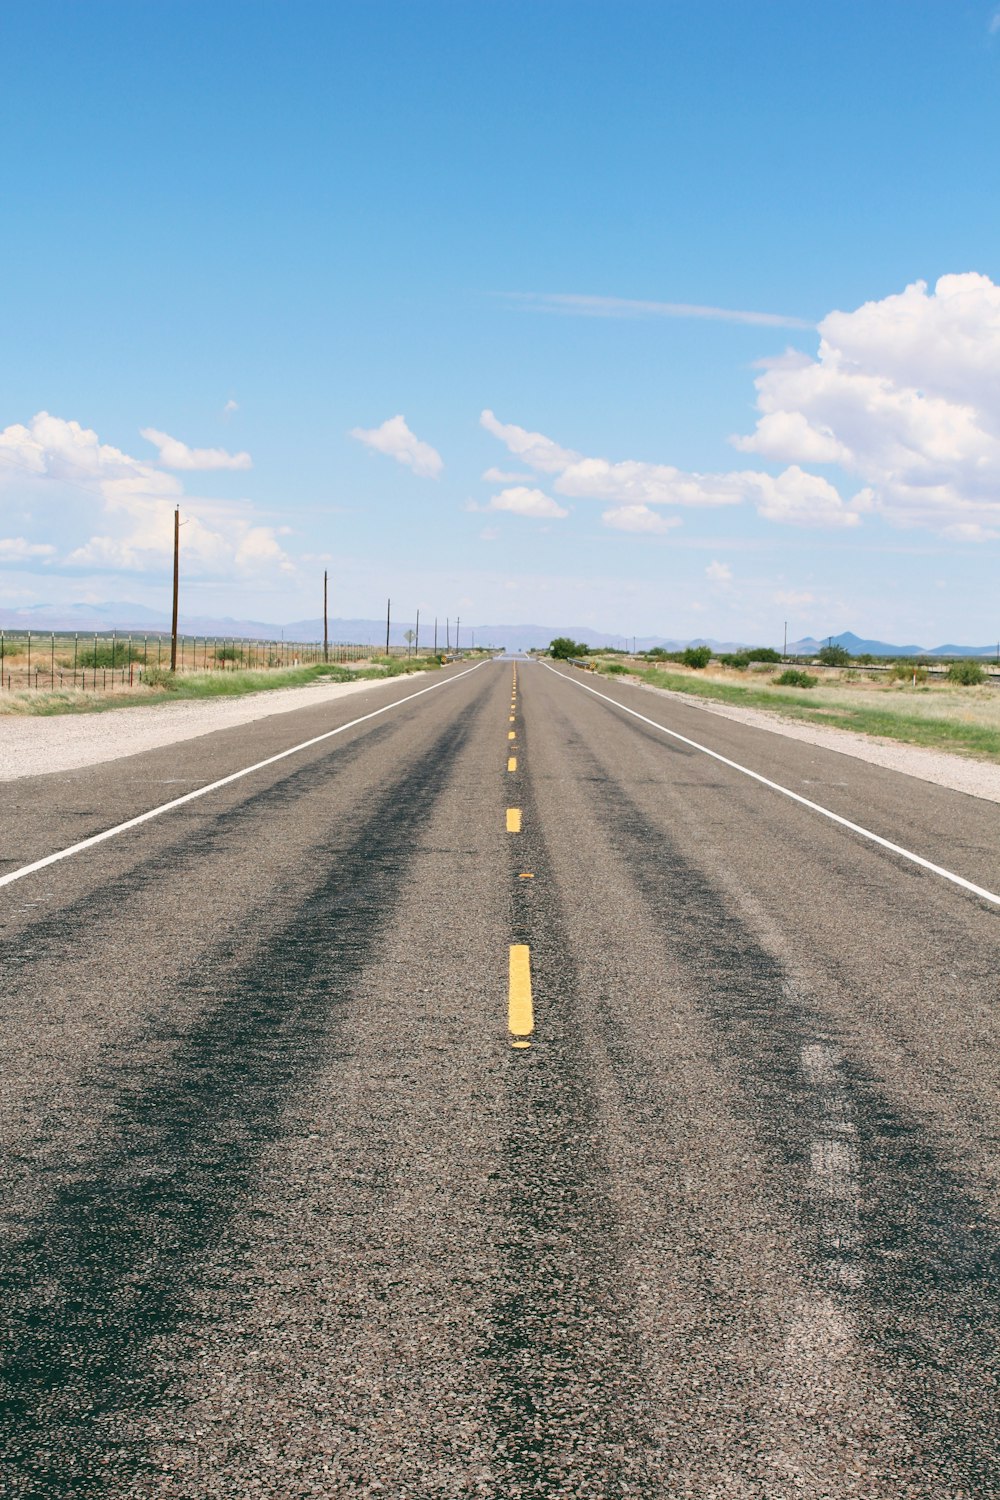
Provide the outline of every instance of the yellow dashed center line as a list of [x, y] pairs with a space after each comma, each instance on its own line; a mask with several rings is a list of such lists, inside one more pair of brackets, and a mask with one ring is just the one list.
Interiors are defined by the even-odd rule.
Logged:
[[508, 772], [516, 772], [517, 766], [517, 762], [516, 757], [512, 756], [508, 758], [507, 768]]
[[508, 732], [508, 740], [513, 741], [516, 737], [516, 732], [512, 730]]
[[522, 810], [519, 808], [508, 808], [506, 814], [506, 831], [509, 833], [520, 833], [522, 822]]
[[530, 961], [530, 948], [526, 945], [511, 945], [509, 951], [509, 982], [508, 1027], [515, 1047], [525, 1047], [531, 1044], [526, 1040], [534, 1030]]

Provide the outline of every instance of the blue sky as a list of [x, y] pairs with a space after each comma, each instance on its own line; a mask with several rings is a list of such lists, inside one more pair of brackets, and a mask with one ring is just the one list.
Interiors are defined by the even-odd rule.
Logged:
[[1000, 629], [995, 597], [1000, 501], [1000, 8], [973, 0], [856, 3], [537, 0], [533, 3], [34, 3], [0, 12], [0, 122], [4, 143], [0, 392], [0, 599], [5, 606], [120, 599], [157, 606], [167, 598], [172, 506], [185, 516], [185, 607], [280, 622], [317, 614], [326, 566], [335, 614], [377, 616], [390, 593], [398, 610], [500, 623], [586, 624], [613, 632], [769, 640], [848, 629], [897, 641], [990, 641]]

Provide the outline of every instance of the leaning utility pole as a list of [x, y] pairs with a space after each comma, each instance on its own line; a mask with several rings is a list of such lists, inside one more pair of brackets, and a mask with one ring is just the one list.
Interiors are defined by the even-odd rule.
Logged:
[[390, 651], [390, 624], [391, 598], [387, 602], [386, 646], [386, 655], [388, 658]]
[[172, 617], [171, 638], [171, 653], [170, 670], [176, 673], [177, 659], [178, 616], [179, 582], [179, 533], [180, 525], [178, 504], [175, 508], [173, 565]]
[[327, 570], [324, 570], [323, 581], [323, 657], [325, 664], [328, 660], [329, 643], [328, 632], [328, 577]]

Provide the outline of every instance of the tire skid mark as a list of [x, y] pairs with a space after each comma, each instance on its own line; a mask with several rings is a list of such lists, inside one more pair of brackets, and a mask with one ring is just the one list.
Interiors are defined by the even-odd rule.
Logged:
[[995, 1402], [1000, 1370], [1000, 1229], [954, 1171], [940, 1159], [924, 1127], [898, 1110], [848, 1049], [819, 1001], [800, 992], [725, 896], [660, 826], [651, 823], [606, 767], [587, 753], [602, 782], [594, 806], [616, 851], [663, 925], [671, 951], [690, 974], [692, 988], [742, 1080], [746, 1113], [773, 1158], [775, 1187], [799, 1227], [821, 1297], [819, 1309], [830, 1329], [792, 1330], [792, 1342], [820, 1338], [831, 1352], [850, 1333], [882, 1369], [897, 1401], [907, 1409], [928, 1455], [929, 1471], [912, 1475], [910, 1493], [939, 1500], [943, 1493], [999, 1496]]
[[109, 1474], [120, 1484], [144, 1472], [144, 1428], [168, 1393], [150, 1373], [150, 1353], [168, 1339], [185, 1305], [185, 1287], [196, 1274], [200, 1255], [251, 1187], [261, 1153], [281, 1135], [283, 1108], [326, 1063], [365, 963], [377, 948], [380, 930], [404, 892], [405, 874], [414, 856], [413, 824], [444, 791], [475, 703], [446, 724], [420, 762], [378, 792], [361, 831], [281, 930], [267, 936], [252, 965], [228, 974], [204, 958], [184, 982], [222, 996], [180, 1037], [169, 1035], [170, 1059], [155, 1072], [116, 1069], [103, 1081], [108, 1098], [99, 1141], [89, 1140], [28, 1238], [0, 1268], [3, 1331], [0, 1400], [3, 1494], [59, 1500], [107, 1493]]
[[[535, 1031], [529, 1051], [507, 1050], [507, 1132], [500, 1151], [503, 1287], [495, 1302], [492, 1341], [484, 1353], [493, 1373], [492, 1416], [496, 1432], [492, 1478], [495, 1495], [599, 1495], [604, 1500], [633, 1500], [662, 1492], [656, 1478], [658, 1459], [626, 1286], [622, 1282], [615, 1210], [601, 1138], [602, 1127], [585, 1060], [585, 1045], [576, 1008], [575, 975], [529, 781], [522, 770], [518, 798], [524, 810], [524, 833], [508, 855], [512, 910], [510, 941], [530, 945], [536, 989]], [[534, 880], [518, 879], [521, 870], [533, 871]]]

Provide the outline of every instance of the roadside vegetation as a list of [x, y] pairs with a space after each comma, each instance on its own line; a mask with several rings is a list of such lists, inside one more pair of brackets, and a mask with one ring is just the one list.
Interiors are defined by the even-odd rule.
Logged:
[[[320, 662], [303, 667], [194, 671], [172, 674], [167, 668], [147, 667], [141, 681], [104, 691], [72, 689], [36, 690], [16, 690], [0, 694], [0, 715], [44, 715], [104, 712], [119, 707], [182, 700], [235, 697], [282, 688], [304, 686], [314, 683], [345, 683], [386, 678], [437, 669], [441, 664], [441, 657], [376, 657], [355, 667]], [[121, 666], [121, 650], [119, 646], [117, 665]]]
[[[875, 672], [872, 660], [853, 659], [836, 646], [837, 658], [821, 676], [800, 664], [782, 666], [780, 654], [768, 648], [729, 654], [703, 663], [701, 653], [708, 648], [688, 648], [687, 652], [650, 651], [641, 658], [607, 659], [605, 653], [591, 653], [588, 664], [593, 670], [618, 678], [626, 673], [653, 687], [738, 707], [768, 710], [790, 720], [812, 723], [1000, 762], [1000, 690], [991, 685], [982, 664], [972, 659], [950, 663], [946, 678], [930, 679], [926, 665], [910, 657], [889, 664], [889, 670]], [[816, 660], [827, 667], [821, 652]]]

